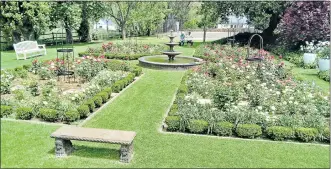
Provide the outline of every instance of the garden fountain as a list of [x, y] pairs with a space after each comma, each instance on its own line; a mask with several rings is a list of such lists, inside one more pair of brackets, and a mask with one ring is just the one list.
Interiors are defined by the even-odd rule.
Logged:
[[139, 58], [139, 64], [146, 67], [156, 68], [163, 69], [185, 69], [201, 64], [203, 60], [198, 58], [187, 56], [176, 56], [181, 54], [181, 52], [174, 51], [174, 46], [178, 45], [179, 44], [173, 41], [176, 36], [174, 35], [172, 30], [169, 36], [170, 42], [166, 43], [165, 44], [171, 48], [167, 51], [162, 52], [163, 55], [146, 56], [144, 57]]

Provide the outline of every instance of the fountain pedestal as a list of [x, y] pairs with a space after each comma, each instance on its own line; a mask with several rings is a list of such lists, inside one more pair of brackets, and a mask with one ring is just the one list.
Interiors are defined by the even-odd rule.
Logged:
[[165, 43], [166, 45], [170, 47], [169, 51], [162, 52], [163, 54], [168, 56], [169, 60], [169, 61], [173, 61], [176, 55], [182, 54], [180, 53], [182, 52], [178, 52], [174, 51], [174, 46], [178, 45], [178, 44], [173, 42], [173, 40], [176, 36], [173, 35], [173, 31], [172, 30], [170, 35], [168, 35], [168, 36], [170, 40], [170, 42], [169, 43]]

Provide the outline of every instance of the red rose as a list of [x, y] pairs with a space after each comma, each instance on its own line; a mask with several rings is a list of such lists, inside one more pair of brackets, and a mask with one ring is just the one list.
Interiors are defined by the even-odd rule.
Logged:
[[280, 54], [279, 59], [282, 59], [282, 56]]

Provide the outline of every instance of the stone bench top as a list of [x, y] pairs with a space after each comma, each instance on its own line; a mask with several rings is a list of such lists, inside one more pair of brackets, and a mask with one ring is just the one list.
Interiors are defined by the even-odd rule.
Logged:
[[133, 140], [136, 135], [136, 133], [131, 131], [111, 130], [105, 129], [89, 128], [85, 128], [72, 126], [63, 126], [51, 134], [52, 139], [53, 138], [57, 138], [67, 140], [78, 140], [82, 141], [101, 142], [108, 143], [123, 144], [127, 144], [127, 145], [131, 144]]

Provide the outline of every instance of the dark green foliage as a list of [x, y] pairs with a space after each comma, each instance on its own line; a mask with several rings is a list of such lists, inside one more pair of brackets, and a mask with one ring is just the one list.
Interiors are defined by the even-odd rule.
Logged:
[[31, 70], [29, 69], [33, 66], [30, 64], [25, 64], [27, 65], [23, 65], [23, 69], [27, 70]]
[[132, 72], [133, 74], [134, 72], [135, 76], [139, 76], [142, 72], [142, 68], [138, 66], [134, 66]]
[[96, 107], [101, 107], [102, 103], [102, 97], [100, 96], [95, 96], [92, 98], [94, 102]]
[[3, 118], [1, 117], [6, 117], [13, 113], [13, 110], [11, 106], [1, 105], [1, 112], [0, 117]]
[[302, 128], [297, 128], [295, 131], [297, 138], [302, 141], [307, 142], [315, 140], [315, 139], [318, 135], [318, 130], [315, 128], [304, 128], [300, 127]]
[[102, 98], [102, 102], [105, 103], [107, 102], [109, 98], [109, 94], [106, 92], [100, 92], [95, 96], [100, 96]]
[[227, 88], [217, 88], [214, 94], [213, 99], [215, 106], [221, 110], [223, 110], [225, 107], [226, 103], [234, 103], [236, 102], [238, 98], [239, 92], [236, 88], [237, 87], [229, 87]]
[[188, 88], [185, 84], [181, 84], [178, 89], [178, 93], [182, 93], [187, 94], [188, 92]]
[[282, 140], [290, 138], [293, 138], [295, 135], [295, 133], [293, 129], [288, 127], [278, 126], [274, 126], [267, 128], [267, 135], [274, 140]]
[[107, 61], [106, 68], [113, 71], [129, 71], [130, 67], [129, 63], [123, 61], [117, 60], [112, 60], [108, 62]]
[[325, 128], [322, 133], [323, 139], [327, 141], [330, 141], [330, 129], [329, 128]]
[[330, 74], [329, 70], [325, 71], [320, 71], [318, 72], [318, 76], [319, 78], [324, 80], [330, 82]]
[[216, 124], [214, 128], [214, 132], [218, 135], [223, 136], [230, 136], [232, 135], [232, 131], [234, 126], [232, 123], [228, 122], [220, 122]]
[[107, 88], [103, 89], [103, 93], [104, 92], [108, 93], [108, 97], [110, 98], [112, 93], [112, 88], [110, 87], [105, 87]]
[[79, 111], [80, 118], [82, 118], [87, 117], [90, 112], [90, 109], [88, 105], [80, 105], [77, 109], [78, 113]]
[[40, 108], [39, 111], [39, 117], [46, 121], [53, 122], [57, 120], [58, 120], [58, 115], [57, 110], [45, 108]]
[[120, 81], [116, 81], [112, 86], [112, 89], [114, 92], [119, 93], [122, 89], [124, 86], [123, 81], [119, 80]]
[[86, 105], [88, 106], [91, 113], [95, 110], [96, 106], [93, 99], [90, 99], [88, 100], [83, 104]]
[[65, 121], [67, 123], [73, 122], [79, 119], [80, 115], [81, 114], [77, 111], [71, 110], [73, 111], [68, 111], [64, 113], [63, 117], [63, 121]]
[[236, 132], [239, 137], [250, 138], [255, 138], [261, 135], [262, 133], [262, 131], [261, 126], [259, 126], [255, 124], [239, 124], [236, 129]]
[[173, 104], [171, 108], [170, 109], [169, 113], [168, 114], [169, 116], [173, 116], [176, 115], [177, 111], [178, 113], [178, 105], [177, 104]]
[[16, 67], [15, 69], [14, 67], [14, 72], [13, 73], [15, 77], [26, 78], [27, 76], [28, 71], [22, 67]]
[[180, 122], [180, 117], [178, 116], [167, 116], [165, 119], [165, 123], [166, 123], [168, 127], [167, 128], [168, 131], [177, 131], [179, 130]]
[[16, 111], [16, 119], [28, 120], [32, 118], [33, 116], [33, 109], [29, 107], [19, 107], [21, 108], [17, 108]]
[[190, 120], [188, 126], [189, 131], [193, 133], [204, 133], [208, 128], [208, 122], [204, 120]]

